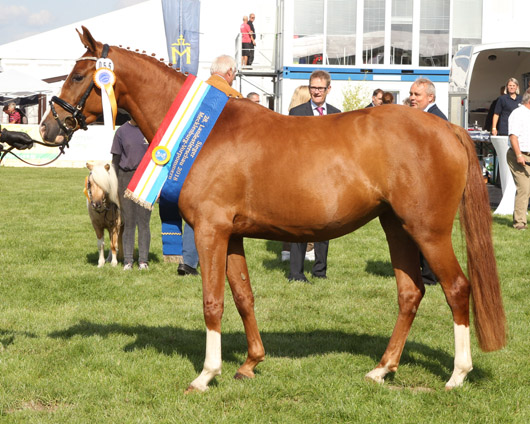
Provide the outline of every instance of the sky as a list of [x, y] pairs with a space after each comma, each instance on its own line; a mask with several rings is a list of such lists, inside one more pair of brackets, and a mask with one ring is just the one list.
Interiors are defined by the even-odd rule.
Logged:
[[60, 27], [103, 14], [125, 7], [140, 3], [146, 0], [88, 0], [84, 1], [74, 0], [17, 0], [13, 1], [0, 0], [0, 45]]

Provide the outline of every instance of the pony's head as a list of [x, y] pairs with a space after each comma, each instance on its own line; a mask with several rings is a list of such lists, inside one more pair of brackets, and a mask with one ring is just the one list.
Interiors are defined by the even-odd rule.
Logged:
[[40, 126], [40, 132], [42, 139], [48, 142], [60, 145], [68, 141], [74, 132], [80, 128], [86, 129], [87, 124], [95, 121], [102, 112], [101, 95], [101, 90], [95, 86], [93, 78], [96, 67], [96, 61], [100, 58], [107, 57], [110, 47], [94, 40], [88, 29], [83, 26], [83, 32], [76, 31], [87, 50], [83, 56], [76, 60], [76, 64], [68, 76], [59, 95], [52, 98], [48, 112], [43, 119]]
[[113, 168], [109, 163], [101, 164], [93, 162], [87, 162], [86, 165], [90, 172], [86, 184], [87, 196], [91, 207], [97, 211], [101, 211], [109, 207], [109, 201], [119, 206], [118, 187], [117, 177]]

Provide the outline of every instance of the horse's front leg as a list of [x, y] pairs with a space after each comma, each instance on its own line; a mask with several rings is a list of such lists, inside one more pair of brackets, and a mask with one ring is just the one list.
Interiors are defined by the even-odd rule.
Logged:
[[97, 245], [99, 254], [98, 265], [99, 268], [104, 266], [105, 262], [104, 249], [105, 244], [104, 241], [104, 236], [100, 237], [98, 237], [97, 241]]
[[118, 237], [119, 227], [115, 226], [110, 229], [109, 228], [110, 246], [109, 259], [112, 266], [117, 266], [118, 262], [117, 258], [118, 242]]
[[197, 390], [206, 392], [209, 383], [214, 377], [221, 374], [222, 361], [221, 350], [221, 321], [224, 309], [224, 289], [228, 235], [223, 235], [216, 231], [209, 222], [205, 227], [195, 226], [195, 239], [200, 261], [203, 291], [203, 309], [205, 322], [207, 330], [205, 359], [202, 372], [189, 386], [186, 392]]
[[104, 230], [100, 228], [97, 228], [94, 226], [97, 238], [97, 247], [99, 256], [98, 261], [98, 268], [103, 267], [105, 263], [104, 250], [105, 245], [104, 240]]
[[254, 369], [259, 362], [263, 361], [265, 352], [256, 321], [254, 310], [254, 298], [251, 287], [248, 270], [244, 253], [243, 238], [239, 237], [230, 239], [228, 246], [227, 276], [235, 303], [243, 322], [247, 339], [248, 351], [248, 355], [245, 362], [236, 373], [235, 378], [254, 378]]

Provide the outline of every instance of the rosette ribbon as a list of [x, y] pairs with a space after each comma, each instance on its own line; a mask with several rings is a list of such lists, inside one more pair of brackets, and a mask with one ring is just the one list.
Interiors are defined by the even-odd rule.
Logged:
[[112, 70], [108, 68], [102, 67], [95, 71], [94, 76], [94, 82], [97, 87], [101, 89], [101, 94], [104, 122], [105, 126], [109, 125], [112, 121], [112, 129], [115, 129], [115, 123], [117, 112], [117, 104], [113, 88], [116, 81], [116, 77]]

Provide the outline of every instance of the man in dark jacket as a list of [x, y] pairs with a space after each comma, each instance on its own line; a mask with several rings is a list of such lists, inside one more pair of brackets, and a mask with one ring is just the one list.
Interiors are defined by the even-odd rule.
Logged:
[[[289, 111], [289, 115], [300, 116], [320, 116], [342, 112], [330, 104], [326, 103], [326, 98], [331, 88], [330, 84], [331, 80], [329, 73], [321, 70], [315, 70], [311, 75], [309, 81], [309, 88], [311, 99], [307, 102], [293, 108]], [[307, 245], [307, 243], [291, 243], [289, 280], [294, 281], [309, 282], [304, 274], [304, 262]], [[315, 262], [312, 269], [312, 276], [319, 278], [326, 278], [327, 264], [327, 259], [329, 240], [322, 242], [315, 242], [314, 246], [315, 256]]]
[[410, 97], [411, 107], [417, 108], [429, 113], [431, 113], [447, 121], [446, 115], [439, 109], [435, 103], [436, 95], [436, 90], [434, 84], [428, 78], [418, 78], [412, 85], [410, 91]]

